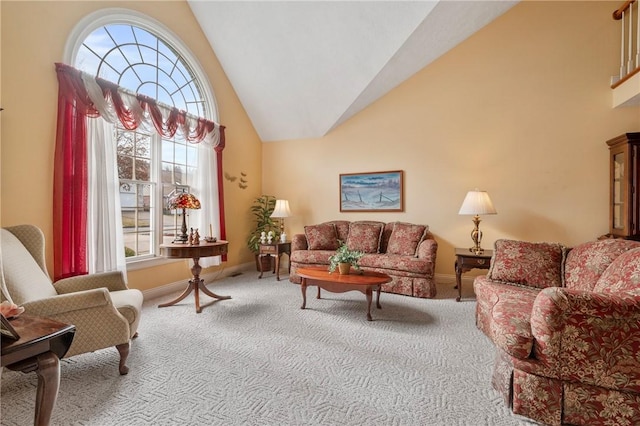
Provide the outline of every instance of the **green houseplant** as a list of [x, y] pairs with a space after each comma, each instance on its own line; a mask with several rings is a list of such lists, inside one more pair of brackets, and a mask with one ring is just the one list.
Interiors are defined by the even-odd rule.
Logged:
[[[258, 258], [260, 238], [262, 232], [268, 233], [270, 231], [274, 231], [274, 242], [278, 236], [278, 227], [271, 215], [275, 207], [276, 200], [275, 196], [263, 195], [254, 200], [250, 209], [256, 224], [247, 238], [247, 247], [253, 252], [256, 257], [256, 264], [259, 271]], [[261, 259], [267, 263], [265, 269], [269, 270], [271, 259], [268, 255]]]
[[340, 247], [336, 251], [329, 259], [329, 272], [332, 273], [338, 268], [340, 274], [348, 274], [351, 266], [358, 270], [360, 269], [358, 263], [359, 260], [364, 256], [364, 252], [349, 249], [347, 245], [344, 242], [340, 241]]

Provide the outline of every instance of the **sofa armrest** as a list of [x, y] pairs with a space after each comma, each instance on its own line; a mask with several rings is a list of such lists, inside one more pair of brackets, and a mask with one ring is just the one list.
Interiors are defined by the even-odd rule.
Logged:
[[419, 244], [417, 252], [417, 258], [430, 259], [435, 266], [436, 257], [438, 245], [435, 239], [431, 238], [426, 238]]
[[305, 234], [296, 234], [292, 236], [291, 245], [291, 250], [292, 252], [298, 250], [307, 250], [308, 248], [307, 240]]
[[612, 389], [622, 389], [640, 392], [640, 359], [637, 355], [640, 345], [640, 296], [629, 293], [606, 294], [562, 288], [546, 288], [539, 293], [534, 303], [531, 318], [532, 333], [534, 338], [533, 356], [553, 372], [556, 377], [566, 380], [583, 382]]
[[87, 290], [101, 288], [106, 288], [110, 291], [114, 291], [127, 290], [128, 288], [120, 271], [115, 271], [111, 272], [107, 272], [83, 275], [62, 279], [54, 283], [54, 286], [58, 294], [67, 294]]

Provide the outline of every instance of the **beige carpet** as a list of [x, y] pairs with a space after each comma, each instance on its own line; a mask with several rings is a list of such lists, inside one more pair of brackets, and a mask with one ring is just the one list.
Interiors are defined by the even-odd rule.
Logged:
[[[300, 287], [285, 280], [278, 282], [272, 277], [258, 280], [252, 271], [209, 284], [210, 290], [233, 299], [216, 302], [195, 314], [192, 295], [174, 307], [157, 308], [157, 304], [170, 300], [172, 296], [145, 302], [139, 337], [132, 344], [129, 376], [118, 376], [116, 348], [74, 357], [61, 362], [61, 386], [51, 425], [433, 425], [523, 425], [532, 424], [512, 415], [489, 385], [494, 349], [474, 325], [475, 300], [469, 298], [457, 304], [452, 287], [440, 285], [438, 299], [429, 300], [382, 293], [382, 310], [372, 309], [373, 323], [365, 320], [365, 296], [357, 292], [337, 294], [323, 292], [323, 300], [315, 299], [315, 288], [309, 288], [306, 310], [301, 310]], [[2, 375], [1, 425], [30, 425], [33, 420], [36, 375], [5, 371]], [[203, 295], [204, 304], [212, 300]]]

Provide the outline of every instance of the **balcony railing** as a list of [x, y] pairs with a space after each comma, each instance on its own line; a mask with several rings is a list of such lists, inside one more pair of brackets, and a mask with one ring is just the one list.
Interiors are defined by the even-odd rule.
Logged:
[[621, 21], [621, 38], [620, 61], [620, 67], [619, 76], [612, 77], [612, 83], [611, 87], [614, 89], [640, 72], [640, 16], [638, 4], [635, 0], [627, 0], [618, 9], [613, 12], [613, 19]]

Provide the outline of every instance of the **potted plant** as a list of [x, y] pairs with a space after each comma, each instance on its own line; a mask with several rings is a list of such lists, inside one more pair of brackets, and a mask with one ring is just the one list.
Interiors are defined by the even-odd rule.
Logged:
[[356, 270], [360, 270], [358, 262], [364, 255], [364, 252], [349, 249], [348, 247], [344, 242], [340, 241], [340, 247], [336, 251], [329, 259], [329, 271], [330, 273], [334, 272], [337, 267], [340, 274], [349, 274], [350, 267], [353, 266]]
[[255, 224], [254, 228], [249, 235], [247, 239], [247, 246], [254, 254], [256, 258], [256, 266], [258, 270], [269, 270], [271, 267], [271, 256], [262, 256], [261, 261], [265, 262], [262, 269], [258, 263], [258, 258], [261, 232], [267, 233], [270, 231], [277, 235], [278, 227], [271, 215], [275, 207], [276, 201], [275, 196], [263, 195], [254, 200], [250, 210], [255, 220]]

